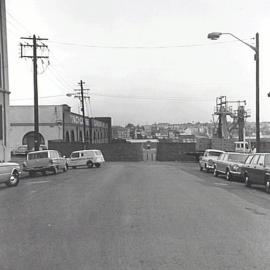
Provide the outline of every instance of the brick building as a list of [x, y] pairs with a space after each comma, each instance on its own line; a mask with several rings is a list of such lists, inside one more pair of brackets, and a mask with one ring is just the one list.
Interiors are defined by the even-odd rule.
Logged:
[[[65, 104], [63, 105], [45, 105], [39, 106], [39, 124], [40, 140], [41, 144], [47, 145], [49, 140], [57, 140], [67, 142], [85, 142], [97, 144], [100, 143], [109, 143], [111, 140], [111, 118], [107, 117], [85, 118], [86, 130], [85, 138], [84, 139], [83, 122], [83, 118], [81, 115], [71, 112], [71, 108]], [[32, 149], [34, 145], [34, 106], [10, 106], [10, 135], [9, 137], [12, 150], [13, 149], [20, 145], [28, 145], [28, 149]]]

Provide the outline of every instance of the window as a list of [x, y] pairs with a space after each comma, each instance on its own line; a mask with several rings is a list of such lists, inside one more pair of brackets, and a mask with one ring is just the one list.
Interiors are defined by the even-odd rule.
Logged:
[[223, 153], [221, 152], [219, 152], [211, 151], [209, 152], [209, 156], [219, 156]]
[[47, 158], [48, 158], [48, 152], [40, 152], [36, 153], [28, 154], [28, 160], [38, 159]]
[[266, 154], [265, 157], [265, 166], [270, 166], [270, 154]]
[[258, 165], [263, 166], [264, 164], [264, 157], [265, 159], [264, 155], [260, 155], [258, 162]]
[[79, 152], [75, 152], [71, 154], [71, 158], [78, 158], [79, 156]]
[[245, 164], [250, 164], [251, 161], [253, 157], [252, 155], [251, 155], [247, 157], [245, 161]]
[[254, 155], [253, 160], [252, 158], [251, 164], [257, 164], [258, 160], [260, 156], [261, 155]]
[[246, 159], [246, 155], [240, 154], [229, 154], [228, 159], [230, 161], [236, 161], [242, 163], [244, 163], [245, 159]]

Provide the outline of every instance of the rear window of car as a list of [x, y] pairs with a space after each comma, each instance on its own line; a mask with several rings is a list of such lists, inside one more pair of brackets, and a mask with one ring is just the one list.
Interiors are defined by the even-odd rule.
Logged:
[[39, 159], [44, 158], [48, 158], [48, 152], [40, 152], [36, 153], [32, 153], [28, 154], [28, 160]]
[[244, 163], [246, 159], [246, 155], [240, 154], [229, 154], [228, 157], [228, 161], [233, 161], [237, 162]]

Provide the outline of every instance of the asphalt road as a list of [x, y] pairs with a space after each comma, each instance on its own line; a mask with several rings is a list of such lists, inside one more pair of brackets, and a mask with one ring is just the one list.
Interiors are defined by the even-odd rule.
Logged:
[[209, 270], [230, 269], [270, 269], [270, 197], [259, 188], [248, 189], [241, 183], [227, 181], [199, 171], [198, 166], [193, 164], [169, 163], [108, 163], [100, 168], [70, 170], [66, 173], [22, 179], [21, 183], [15, 188], [0, 187], [0, 270], [7, 270], [90, 270], [160, 270], [205, 269]]

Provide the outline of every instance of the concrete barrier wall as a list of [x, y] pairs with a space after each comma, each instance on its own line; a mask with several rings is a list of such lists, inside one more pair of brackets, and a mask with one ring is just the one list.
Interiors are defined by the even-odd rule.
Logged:
[[157, 153], [157, 160], [160, 161], [195, 161], [195, 156], [187, 155], [187, 153], [195, 152], [196, 144], [194, 143], [160, 143], [158, 144]]
[[72, 143], [68, 143], [59, 141], [49, 141], [48, 144], [49, 149], [54, 149], [60, 151], [64, 155], [68, 157], [72, 151], [80, 150], [84, 149], [96, 149], [101, 150], [103, 154], [106, 161], [143, 161], [143, 148], [142, 144], [121, 143], [105, 144], [85, 144], [85, 148], [84, 147], [83, 143], [79, 142]]

